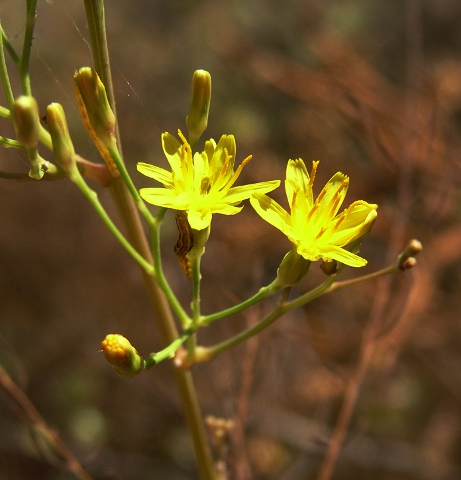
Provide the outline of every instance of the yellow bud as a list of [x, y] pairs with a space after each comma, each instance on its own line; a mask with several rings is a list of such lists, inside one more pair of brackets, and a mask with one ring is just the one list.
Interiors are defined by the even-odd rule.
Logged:
[[311, 262], [298, 254], [295, 248], [291, 250], [285, 255], [277, 271], [277, 280], [283, 288], [295, 285], [301, 281], [302, 279], [308, 272]]
[[14, 102], [12, 111], [15, 130], [18, 141], [25, 147], [29, 149], [37, 146], [40, 135], [40, 121], [38, 105], [34, 97], [28, 96], [20, 96]]
[[132, 378], [144, 369], [144, 361], [137, 351], [126, 338], [118, 334], [108, 334], [101, 344], [101, 347], [106, 359], [112, 366], [118, 375], [127, 378]]
[[188, 116], [186, 118], [186, 123], [189, 133], [189, 143], [193, 148], [202, 134], [207, 127], [211, 98], [211, 75], [206, 70], [196, 70], [193, 75], [191, 89], [191, 102]]
[[57, 164], [70, 175], [76, 167], [75, 158], [75, 151], [70, 136], [64, 111], [61, 105], [57, 103], [53, 103], [48, 105], [46, 113], [47, 123], [52, 140], [54, 156]]

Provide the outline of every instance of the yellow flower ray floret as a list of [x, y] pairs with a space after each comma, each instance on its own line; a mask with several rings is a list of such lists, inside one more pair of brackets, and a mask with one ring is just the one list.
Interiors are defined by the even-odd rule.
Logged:
[[353, 267], [360, 267], [366, 265], [367, 261], [361, 257], [342, 248], [346, 245], [359, 238], [369, 231], [377, 215], [377, 205], [360, 200], [353, 203], [340, 214], [338, 212], [346, 196], [349, 180], [347, 176], [339, 172], [330, 179], [315, 200], [313, 194], [313, 184], [319, 162], [313, 162], [312, 171], [310, 176], [303, 161], [299, 159], [289, 161], [287, 166], [285, 188], [290, 210], [290, 214], [274, 200], [263, 194], [255, 193], [250, 200], [253, 207], [262, 218], [285, 234], [295, 247], [298, 254], [311, 261], [322, 259], [326, 261], [335, 260]]
[[162, 134], [162, 144], [165, 155], [171, 168], [171, 172], [157, 166], [145, 163], [138, 163], [137, 168], [139, 172], [163, 184], [164, 188], [144, 188], [140, 190], [141, 197], [148, 203], [172, 209], [187, 211], [189, 225], [196, 230], [206, 229], [210, 224], [213, 212], [232, 216], [244, 208], [236, 206], [242, 201], [249, 198], [252, 194], [259, 193], [263, 194], [273, 190], [279, 186], [280, 181], [276, 180], [256, 183], [237, 187], [233, 187], [243, 168], [250, 161], [251, 155], [245, 159], [234, 172], [236, 149], [234, 135], [223, 135], [217, 145], [213, 139], [205, 142], [204, 151], [193, 154], [191, 148], [182, 133], [178, 131], [182, 143], [169, 133]]

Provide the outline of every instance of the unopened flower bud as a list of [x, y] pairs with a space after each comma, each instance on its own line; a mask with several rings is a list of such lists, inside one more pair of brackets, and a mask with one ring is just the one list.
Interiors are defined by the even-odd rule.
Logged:
[[193, 148], [207, 127], [211, 98], [211, 75], [206, 70], [196, 70], [193, 75], [191, 89], [191, 102], [188, 116], [186, 118], [186, 123], [189, 133], [189, 143]]
[[[409, 243], [406, 248], [398, 258], [398, 266], [401, 270], [405, 270], [413, 267], [416, 263], [413, 257], [414, 257], [421, 252], [423, 248], [421, 242], [413, 238]], [[409, 260], [412, 258], [413, 260]]]
[[120, 175], [110, 153], [110, 149], [116, 145], [115, 128], [115, 116], [110, 106], [104, 86], [98, 75], [94, 69], [89, 67], [83, 67], [74, 74], [74, 88], [80, 114], [86, 129], [108, 168], [112, 177], [119, 177]]
[[115, 136], [115, 116], [110, 106], [104, 85], [95, 70], [90, 67], [83, 67], [74, 74], [74, 86], [79, 107], [80, 113], [83, 117], [85, 123], [87, 120], [97, 138], [107, 146], [113, 143]]
[[20, 96], [14, 101], [12, 111], [15, 130], [18, 141], [27, 149], [36, 147], [38, 143], [40, 135], [40, 121], [38, 105], [34, 97], [28, 96]]
[[65, 115], [63, 108], [59, 103], [53, 103], [48, 105], [46, 113], [47, 123], [52, 140], [54, 156], [57, 164], [70, 175], [76, 167], [75, 156], [75, 151], [71, 140]]
[[416, 259], [413, 257], [409, 257], [401, 264], [399, 268], [402, 270], [408, 270], [415, 267], [417, 263]]
[[118, 375], [127, 378], [132, 378], [144, 369], [144, 361], [137, 351], [126, 338], [118, 334], [108, 334], [101, 344], [101, 347], [106, 359], [112, 366]]
[[301, 281], [302, 279], [308, 272], [311, 262], [298, 254], [295, 248], [291, 250], [285, 255], [277, 271], [277, 279], [280, 285], [284, 288], [295, 285]]

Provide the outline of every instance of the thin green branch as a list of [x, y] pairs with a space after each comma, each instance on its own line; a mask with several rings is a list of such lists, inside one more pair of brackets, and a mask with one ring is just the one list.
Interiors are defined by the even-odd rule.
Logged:
[[385, 268], [377, 271], [370, 274], [366, 275], [353, 279], [337, 282], [334, 283], [326, 293], [330, 293], [339, 290], [343, 288], [362, 283], [372, 280], [376, 279], [382, 276], [398, 272], [399, 269], [397, 264], [392, 264]]
[[[9, 118], [11, 118], [11, 111], [13, 107], [14, 100], [14, 96], [12, 90], [7, 68], [6, 63], [4, 52], [4, 39], [7, 37], [4, 33], [3, 29], [0, 24], [2, 34], [0, 36], [0, 75], [3, 88], [5, 95], [9, 108]], [[2, 116], [6, 118], [8, 117], [4, 116], [8, 110], [2, 107]]]
[[204, 326], [208, 325], [213, 322], [223, 318], [237, 313], [242, 311], [251, 306], [269, 297], [274, 295], [279, 292], [282, 288], [276, 278], [272, 283], [267, 286], [263, 287], [254, 295], [241, 303], [227, 309], [209, 315], [201, 316], [199, 324], [200, 326]]
[[150, 229], [152, 228], [154, 223], [154, 219], [138, 192], [125, 166], [125, 164], [116, 145], [108, 149], [110, 155], [112, 159], [116, 165], [127, 188], [129, 192], [135, 201], [136, 205], [146, 221]]
[[145, 271], [150, 275], [154, 275], [154, 269], [153, 265], [137, 252], [119, 230], [110, 218], [99, 200], [96, 192], [90, 188], [77, 170], [70, 178], [77, 186], [88, 200], [110, 231], [124, 248]]
[[5, 49], [6, 49], [10, 56], [17, 68], [18, 66], [19, 68], [20, 60], [20, 59], [16, 52], [10, 43], [5, 31], [2, 27], [0, 22], [0, 29], [1, 37], [0, 42], [1, 40]]
[[220, 343], [210, 347], [200, 347], [200, 352], [198, 357], [198, 361], [204, 361], [209, 360], [218, 354], [241, 343], [250, 338], [274, 323], [278, 319], [286, 313], [309, 303], [315, 299], [325, 294], [330, 293], [343, 288], [379, 278], [379, 277], [393, 273], [399, 270], [395, 263], [391, 265], [371, 274], [345, 281], [339, 282], [334, 282], [338, 274], [330, 276], [326, 281], [314, 289], [299, 297], [291, 301], [279, 304], [272, 312], [259, 322], [253, 325], [236, 335]]
[[173, 358], [176, 352], [187, 339], [194, 333], [193, 330], [189, 329], [184, 331], [179, 337], [164, 349], [159, 352], [150, 354], [146, 360], [145, 358], [145, 369], [149, 369], [162, 361]]
[[155, 222], [151, 231], [151, 236], [153, 263], [155, 270], [155, 277], [169, 304], [175, 314], [180, 322], [183, 328], [187, 328], [191, 323], [192, 320], [183, 308], [170, 286], [164, 274], [162, 264], [160, 244], [160, 228], [166, 209], [161, 209], [155, 220]]
[[0, 106], [0, 117], [3, 118], [10, 120], [12, 115], [11, 114], [11, 110], [2, 106]]
[[329, 278], [324, 283], [297, 299], [290, 302], [280, 304], [268, 315], [265, 318], [236, 335], [220, 343], [210, 347], [201, 347], [200, 356], [202, 360], [209, 360], [219, 354], [241, 343], [267, 328], [286, 313], [296, 308], [309, 302], [325, 293], [331, 285], [334, 280], [334, 276]]
[[200, 302], [201, 280], [201, 274], [200, 270], [201, 258], [201, 254], [192, 259], [192, 303], [191, 301], [192, 317], [193, 327], [197, 328], [199, 324], [200, 314]]
[[11, 139], [3, 136], [0, 136], [0, 143], [3, 147], [8, 148], [15, 148], [20, 150], [24, 152], [26, 152], [25, 148], [21, 143], [16, 140]]
[[19, 67], [19, 73], [23, 95], [31, 95], [31, 90], [29, 70], [29, 66], [31, 50], [35, 25], [37, 0], [27, 0], [26, 25], [23, 46]]
[[[104, 3], [104, 0], [84, 0], [86, 15], [90, 37], [94, 66], [105, 87], [108, 99], [115, 117], [117, 118], [116, 105], [112, 79], [112, 75], [110, 65], [110, 60], [106, 33]], [[118, 123], [117, 121], [115, 127], [118, 147], [122, 153]]]

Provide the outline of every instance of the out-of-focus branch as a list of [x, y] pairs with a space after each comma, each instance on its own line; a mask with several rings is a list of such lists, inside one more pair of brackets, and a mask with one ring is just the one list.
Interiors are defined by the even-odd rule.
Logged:
[[87, 472], [69, 449], [55, 431], [51, 429], [22, 389], [15, 383], [0, 364], [0, 385], [15, 402], [20, 408], [23, 417], [30, 428], [44, 436], [57, 457], [61, 460], [63, 468], [74, 474], [79, 480], [92, 480], [92, 478]]

